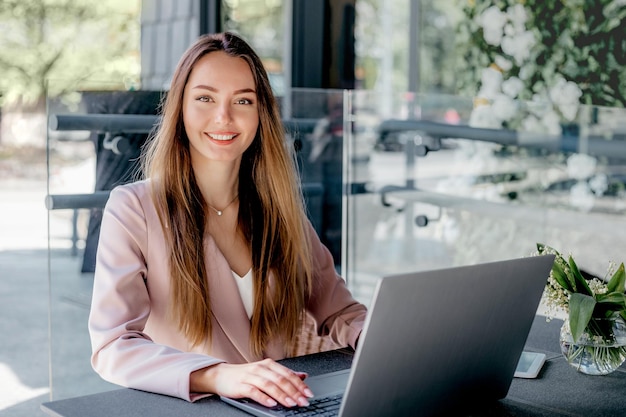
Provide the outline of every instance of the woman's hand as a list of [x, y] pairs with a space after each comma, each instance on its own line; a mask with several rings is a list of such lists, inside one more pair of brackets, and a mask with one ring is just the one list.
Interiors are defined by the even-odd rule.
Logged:
[[243, 364], [234, 364], [222, 363], [193, 372], [190, 378], [190, 388], [192, 392], [208, 392], [231, 398], [249, 398], [261, 404], [271, 407], [275, 406], [279, 403], [286, 407], [305, 406], [309, 404], [307, 398], [311, 398], [313, 394], [303, 380], [308, 374], [293, 371], [270, 359], [266, 359], [258, 362]]

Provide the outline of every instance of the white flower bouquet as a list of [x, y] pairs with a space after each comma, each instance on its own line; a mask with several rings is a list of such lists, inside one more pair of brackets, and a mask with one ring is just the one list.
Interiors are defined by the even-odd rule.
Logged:
[[545, 288], [544, 294], [546, 306], [553, 311], [563, 310], [569, 314], [561, 332], [561, 349], [568, 362], [581, 371], [592, 374], [605, 374], [613, 371], [626, 360], [626, 316], [626, 276], [623, 262], [616, 268], [614, 263], [609, 264], [607, 275], [604, 279], [596, 277], [585, 277], [570, 254], [567, 261], [555, 248], [537, 243], [537, 255], [554, 254], [556, 257]]

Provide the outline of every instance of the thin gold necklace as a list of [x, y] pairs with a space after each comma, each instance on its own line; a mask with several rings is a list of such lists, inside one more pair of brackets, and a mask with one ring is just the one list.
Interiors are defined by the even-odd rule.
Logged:
[[235, 202], [235, 201], [238, 197], [238, 195], [236, 195], [231, 202], [226, 205], [222, 210], [219, 210], [212, 206], [207, 203], [208, 207], [212, 209], [218, 216], [222, 216], [223, 212], [233, 203]]

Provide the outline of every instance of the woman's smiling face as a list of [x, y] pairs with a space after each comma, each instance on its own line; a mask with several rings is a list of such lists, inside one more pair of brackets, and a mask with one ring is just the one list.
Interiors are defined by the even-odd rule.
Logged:
[[192, 164], [201, 163], [212, 160], [217, 161], [239, 161], [242, 155], [255, 138], [259, 123], [258, 102], [253, 74], [247, 62], [243, 58], [231, 57], [221, 50], [204, 55], [192, 69], [183, 93], [183, 121], [189, 141]]

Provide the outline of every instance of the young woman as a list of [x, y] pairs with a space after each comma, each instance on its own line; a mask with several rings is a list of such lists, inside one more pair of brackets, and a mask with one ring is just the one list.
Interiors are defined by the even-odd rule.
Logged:
[[312, 395], [304, 380], [306, 375], [286, 368], [274, 361], [285, 357], [299, 334], [305, 312], [314, 320], [318, 334], [327, 335], [340, 345], [355, 347], [365, 319], [366, 308], [354, 300], [336, 272], [331, 255], [321, 243], [307, 219], [291, 145], [287, 143], [266, 72], [254, 51], [237, 35], [228, 33], [202, 36], [180, 59], [162, 108], [161, 123], [142, 156], [145, 179], [114, 189], [103, 213], [89, 326], [93, 349], [92, 366], [104, 379], [125, 386], [179, 397], [191, 401], [213, 393], [235, 398], [247, 397], [267, 405], [304, 406]]

